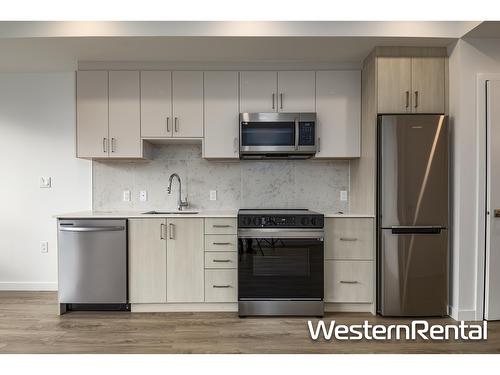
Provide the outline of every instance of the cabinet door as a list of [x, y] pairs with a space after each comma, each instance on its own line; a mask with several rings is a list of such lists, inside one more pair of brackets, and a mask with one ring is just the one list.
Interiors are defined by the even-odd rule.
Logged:
[[110, 147], [110, 157], [115, 157], [130, 158], [142, 156], [140, 126], [140, 99], [139, 72], [135, 71], [109, 71], [109, 125]]
[[238, 72], [220, 72], [213, 71], [204, 73], [204, 119], [205, 119], [203, 156], [206, 158], [232, 158], [237, 159], [239, 156], [239, 125], [238, 127], [239, 115], [238, 82]]
[[316, 76], [316, 102], [317, 124], [317, 139], [318, 149], [315, 158], [351, 158], [360, 157], [361, 128], [361, 73], [357, 71], [317, 71]]
[[77, 157], [85, 158], [100, 157], [107, 157], [109, 149], [108, 120], [108, 72], [104, 71], [77, 71], [76, 95], [77, 105], [77, 125], [76, 129], [77, 135]]
[[172, 85], [171, 72], [167, 71], [142, 71], [140, 84], [141, 90], [141, 136], [144, 138], [153, 137], [167, 137], [172, 136], [173, 127], [172, 108]]
[[377, 59], [377, 74], [378, 96], [378, 113], [407, 113], [411, 112], [411, 58], [401, 57], [381, 57]]
[[315, 112], [315, 71], [280, 71], [278, 74], [278, 112]]
[[445, 57], [420, 57], [418, 58], [412, 58], [412, 111], [415, 113], [444, 113], [445, 109]]
[[325, 302], [345, 303], [372, 303], [374, 298], [373, 293], [374, 288], [373, 271], [373, 261], [355, 261], [325, 260], [324, 293], [324, 298]]
[[204, 301], [204, 260], [203, 237], [203, 219], [193, 218], [167, 219], [167, 302], [180, 302], [184, 303]]
[[324, 255], [325, 259], [348, 260], [372, 260], [375, 258], [374, 243], [374, 220], [371, 218], [354, 218], [343, 217], [339, 218], [325, 218], [325, 224]]
[[131, 303], [165, 303], [167, 294], [166, 288], [167, 284], [166, 278], [167, 272], [167, 246], [165, 237], [166, 219], [147, 219], [129, 219], [128, 224], [129, 270], [129, 293]]
[[277, 73], [268, 71], [246, 71], [244, 72], [240, 72], [240, 112], [277, 112]]
[[172, 73], [173, 113], [174, 118], [173, 131], [173, 137], [180, 137], [199, 138], [203, 137], [203, 72], [189, 71], [177, 71]]

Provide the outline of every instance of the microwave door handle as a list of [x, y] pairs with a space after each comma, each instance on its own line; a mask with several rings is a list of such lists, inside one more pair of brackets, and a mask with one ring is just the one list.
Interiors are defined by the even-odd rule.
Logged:
[[294, 122], [295, 124], [295, 150], [298, 150], [299, 146], [299, 122], [298, 118], [295, 118]]

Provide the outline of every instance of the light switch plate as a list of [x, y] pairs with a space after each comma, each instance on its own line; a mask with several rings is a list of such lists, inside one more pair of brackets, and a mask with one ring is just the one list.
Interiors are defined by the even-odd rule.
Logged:
[[147, 191], [143, 190], [141, 192], [140, 190], [139, 196], [139, 200], [143, 202], [147, 201]]
[[213, 201], [217, 200], [217, 191], [215, 190], [210, 190], [210, 200]]
[[41, 241], [40, 245], [40, 249], [41, 253], [47, 253], [48, 251], [48, 241]]
[[348, 197], [347, 199], [347, 191], [343, 190], [341, 191], [340, 192], [340, 200], [343, 201], [347, 201]]
[[124, 190], [123, 193], [123, 201], [128, 202], [131, 200], [131, 194], [130, 190]]
[[40, 176], [40, 188], [51, 188], [51, 177], [46, 176], [42, 176], [41, 178]]

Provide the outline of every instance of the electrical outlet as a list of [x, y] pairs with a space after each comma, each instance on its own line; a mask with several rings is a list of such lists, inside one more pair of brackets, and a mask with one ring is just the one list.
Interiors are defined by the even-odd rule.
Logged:
[[40, 178], [40, 188], [51, 188], [51, 177], [43, 176], [41, 177]]
[[347, 201], [348, 197], [347, 199], [347, 191], [343, 190], [341, 191], [340, 192], [340, 200], [343, 201]]
[[147, 201], [147, 191], [143, 190], [141, 192], [140, 190], [139, 196], [139, 200], [143, 202]]
[[48, 241], [41, 241], [40, 245], [40, 249], [41, 253], [47, 253], [48, 251]]
[[123, 193], [123, 201], [128, 202], [130, 202], [131, 198], [131, 194], [130, 190], [124, 190]]
[[215, 190], [210, 190], [210, 200], [213, 201], [217, 200], [217, 191]]

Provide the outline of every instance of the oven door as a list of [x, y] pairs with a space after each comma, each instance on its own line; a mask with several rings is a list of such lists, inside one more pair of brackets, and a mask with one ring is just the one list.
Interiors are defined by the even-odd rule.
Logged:
[[240, 151], [244, 153], [285, 153], [295, 151], [297, 147], [298, 135], [299, 114], [293, 113], [242, 113], [240, 116]]
[[259, 237], [239, 236], [238, 243], [239, 258], [238, 263], [238, 297], [240, 301], [263, 300], [322, 300], [324, 292], [324, 262], [323, 235], [310, 231], [301, 235], [290, 231], [290, 236], [277, 232], [271, 236], [265, 234]]

